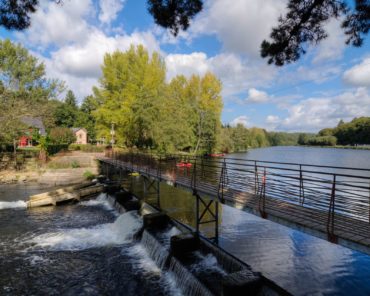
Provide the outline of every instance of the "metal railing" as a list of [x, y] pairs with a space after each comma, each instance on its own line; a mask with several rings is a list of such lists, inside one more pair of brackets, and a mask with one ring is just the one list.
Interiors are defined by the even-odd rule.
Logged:
[[272, 214], [296, 221], [302, 220], [303, 224], [315, 225], [322, 230], [326, 229], [330, 240], [335, 241], [335, 232], [344, 231], [359, 233], [370, 224], [370, 169], [355, 168], [265, 161], [231, 158], [214, 158], [173, 155], [159, 156], [151, 154], [135, 153], [119, 153], [110, 150], [105, 157], [119, 162], [132, 170], [149, 174], [163, 180], [184, 186], [212, 197], [216, 197], [222, 202], [227, 201], [238, 202], [255, 209], [259, 211], [262, 217]]

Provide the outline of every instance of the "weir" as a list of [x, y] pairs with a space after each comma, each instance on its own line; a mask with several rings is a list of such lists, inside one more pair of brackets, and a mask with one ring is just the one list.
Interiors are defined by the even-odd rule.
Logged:
[[[143, 246], [150, 257], [163, 272], [171, 272], [176, 279], [177, 284], [181, 289], [184, 295], [197, 295], [201, 296], [224, 295], [290, 295], [289, 293], [259, 273], [253, 272], [249, 266], [238, 260], [222, 249], [212, 244], [205, 238], [189, 231], [187, 227], [171, 219], [163, 213], [159, 212], [148, 204], [141, 202], [140, 208], [137, 212], [141, 214], [143, 218], [143, 222], [142, 227], [135, 236], [136, 240]], [[118, 197], [124, 195], [128, 196], [126, 191], [118, 191], [118, 192], [105, 195], [109, 201], [118, 211], [122, 213], [126, 211], [125, 206], [129, 201], [139, 202], [132, 196], [124, 201]], [[182, 246], [182, 252], [175, 252], [173, 241], [179, 242]], [[185, 242], [188, 237], [196, 239], [196, 244]], [[205, 268], [202, 262], [206, 260], [211, 260]], [[107, 189], [112, 190], [108, 184]]]
[[345, 167], [321, 166], [306, 164], [285, 163], [226, 158], [193, 157], [172, 155], [160, 156], [138, 153], [119, 153], [109, 149], [104, 157], [98, 158], [101, 164], [102, 172], [111, 176], [115, 174], [121, 182], [126, 174], [135, 174], [144, 179], [144, 191], [150, 192], [157, 200], [157, 207], [160, 208], [160, 182], [192, 192], [196, 206], [196, 232], [200, 233], [200, 226], [204, 224], [214, 225], [214, 243], [218, 241], [218, 203], [225, 203], [288, 226], [348, 247], [370, 254], [370, 169], [361, 169]]

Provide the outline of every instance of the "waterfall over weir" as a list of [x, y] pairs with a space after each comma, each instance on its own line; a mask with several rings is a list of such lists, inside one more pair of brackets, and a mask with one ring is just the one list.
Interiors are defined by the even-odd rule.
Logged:
[[155, 262], [160, 269], [164, 269], [166, 266], [167, 261], [170, 257], [170, 253], [147, 231], [145, 230], [143, 233], [141, 240], [141, 243], [147, 251], [152, 260]]
[[178, 284], [185, 295], [200, 295], [209, 296], [213, 295], [209, 291], [198, 279], [194, 277], [190, 271], [186, 268], [175, 258], [171, 256], [169, 251], [162, 245], [158, 241], [153, 235], [146, 230], [144, 230], [141, 241], [141, 243], [146, 249], [150, 256], [156, 263], [160, 269], [167, 269], [172, 272], [175, 276]]

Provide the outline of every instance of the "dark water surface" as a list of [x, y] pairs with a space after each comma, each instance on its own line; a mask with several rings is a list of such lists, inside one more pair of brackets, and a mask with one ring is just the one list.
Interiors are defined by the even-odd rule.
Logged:
[[[133, 242], [132, 235], [140, 224], [139, 219], [131, 213], [118, 215], [109, 205], [103, 196], [77, 204], [26, 210], [24, 201], [29, 195], [44, 190], [30, 187], [4, 186], [0, 188], [0, 295], [52, 295], [56, 294], [71, 295], [182, 295], [173, 274], [160, 271], [141, 244]], [[325, 241], [228, 206], [223, 206], [219, 208], [220, 218], [220, 245], [227, 250], [295, 295], [370, 295], [370, 256]], [[370, 168], [370, 151], [363, 151], [290, 147], [277, 147], [252, 150], [246, 154], [228, 155], [232, 157], [277, 161], [309, 163], [318, 164]], [[195, 200], [191, 194], [166, 185], [161, 185], [161, 207], [172, 216], [189, 225], [195, 226]], [[142, 178], [138, 177], [131, 177], [135, 195], [143, 196]], [[213, 230], [212, 225], [201, 230], [209, 235]], [[154, 196], [145, 196], [147, 201], [155, 202]]]
[[[19, 196], [14, 196], [12, 205], [8, 197], [0, 210], [0, 295], [182, 295], [172, 274], [161, 271], [149, 257], [147, 251], [141, 244], [133, 241], [132, 236], [141, 225], [141, 219], [130, 212], [119, 215], [111, 207], [103, 195], [94, 200], [84, 202], [80, 204], [38, 208], [26, 210], [18, 198], [27, 189], [19, 187]], [[16, 192], [15, 188], [11, 186], [11, 191]], [[4, 198], [0, 194], [0, 201]], [[38, 191], [34, 189], [32, 193]]]

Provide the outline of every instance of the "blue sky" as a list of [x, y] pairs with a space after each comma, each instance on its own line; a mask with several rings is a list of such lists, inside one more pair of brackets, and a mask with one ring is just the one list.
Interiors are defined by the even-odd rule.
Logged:
[[354, 48], [344, 45], [345, 37], [340, 27], [340, 20], [332, 20], [325, 25], [329, 37], [318, 46], [307, 48], [307, 53], [299, 62], [283, 67], [272, 66], [259, 56], [259, 50], [262, 39], [268, 39], [271, 28], [277, 23], [277, 18], [286, 11], [287, 0], [205, 0], [205, 8], [193, 21], [188, 31], [180, 33], [177, 38], [155, 25], [146, 8], [146, 0], [65, 0], [63, 5], [56, 5], [53, 1], [41, 0], [41, 8], [32, 17], [32, 26], [24, 32], [8, 32], [1, 28], [0, 33], [2, 38], [8, 38], [21, 43], [46, 64], [47, 76], [64, 80], [69, 88], [73, 90], [80, 101], [91, 92], [92, 86], [97, 85], [101, 74], [100, 69], [104, 54], [118, 49], [124, 51], [132, 44], [143, 44], [150, 51], [160, 52], [167, 66], [169, 80], [176, 75], [203, 74], [210, 70], [222, 80], [224, 107], [222, 122], [231, 124], [242, 123], [249, 127], [256, 126], [279, 131], [299, 131], [316, 132], [322, 128], [336, 125], [340, 119], [348, 121], [355, 117], [370, 115], [370, 37], [361, 48]]

